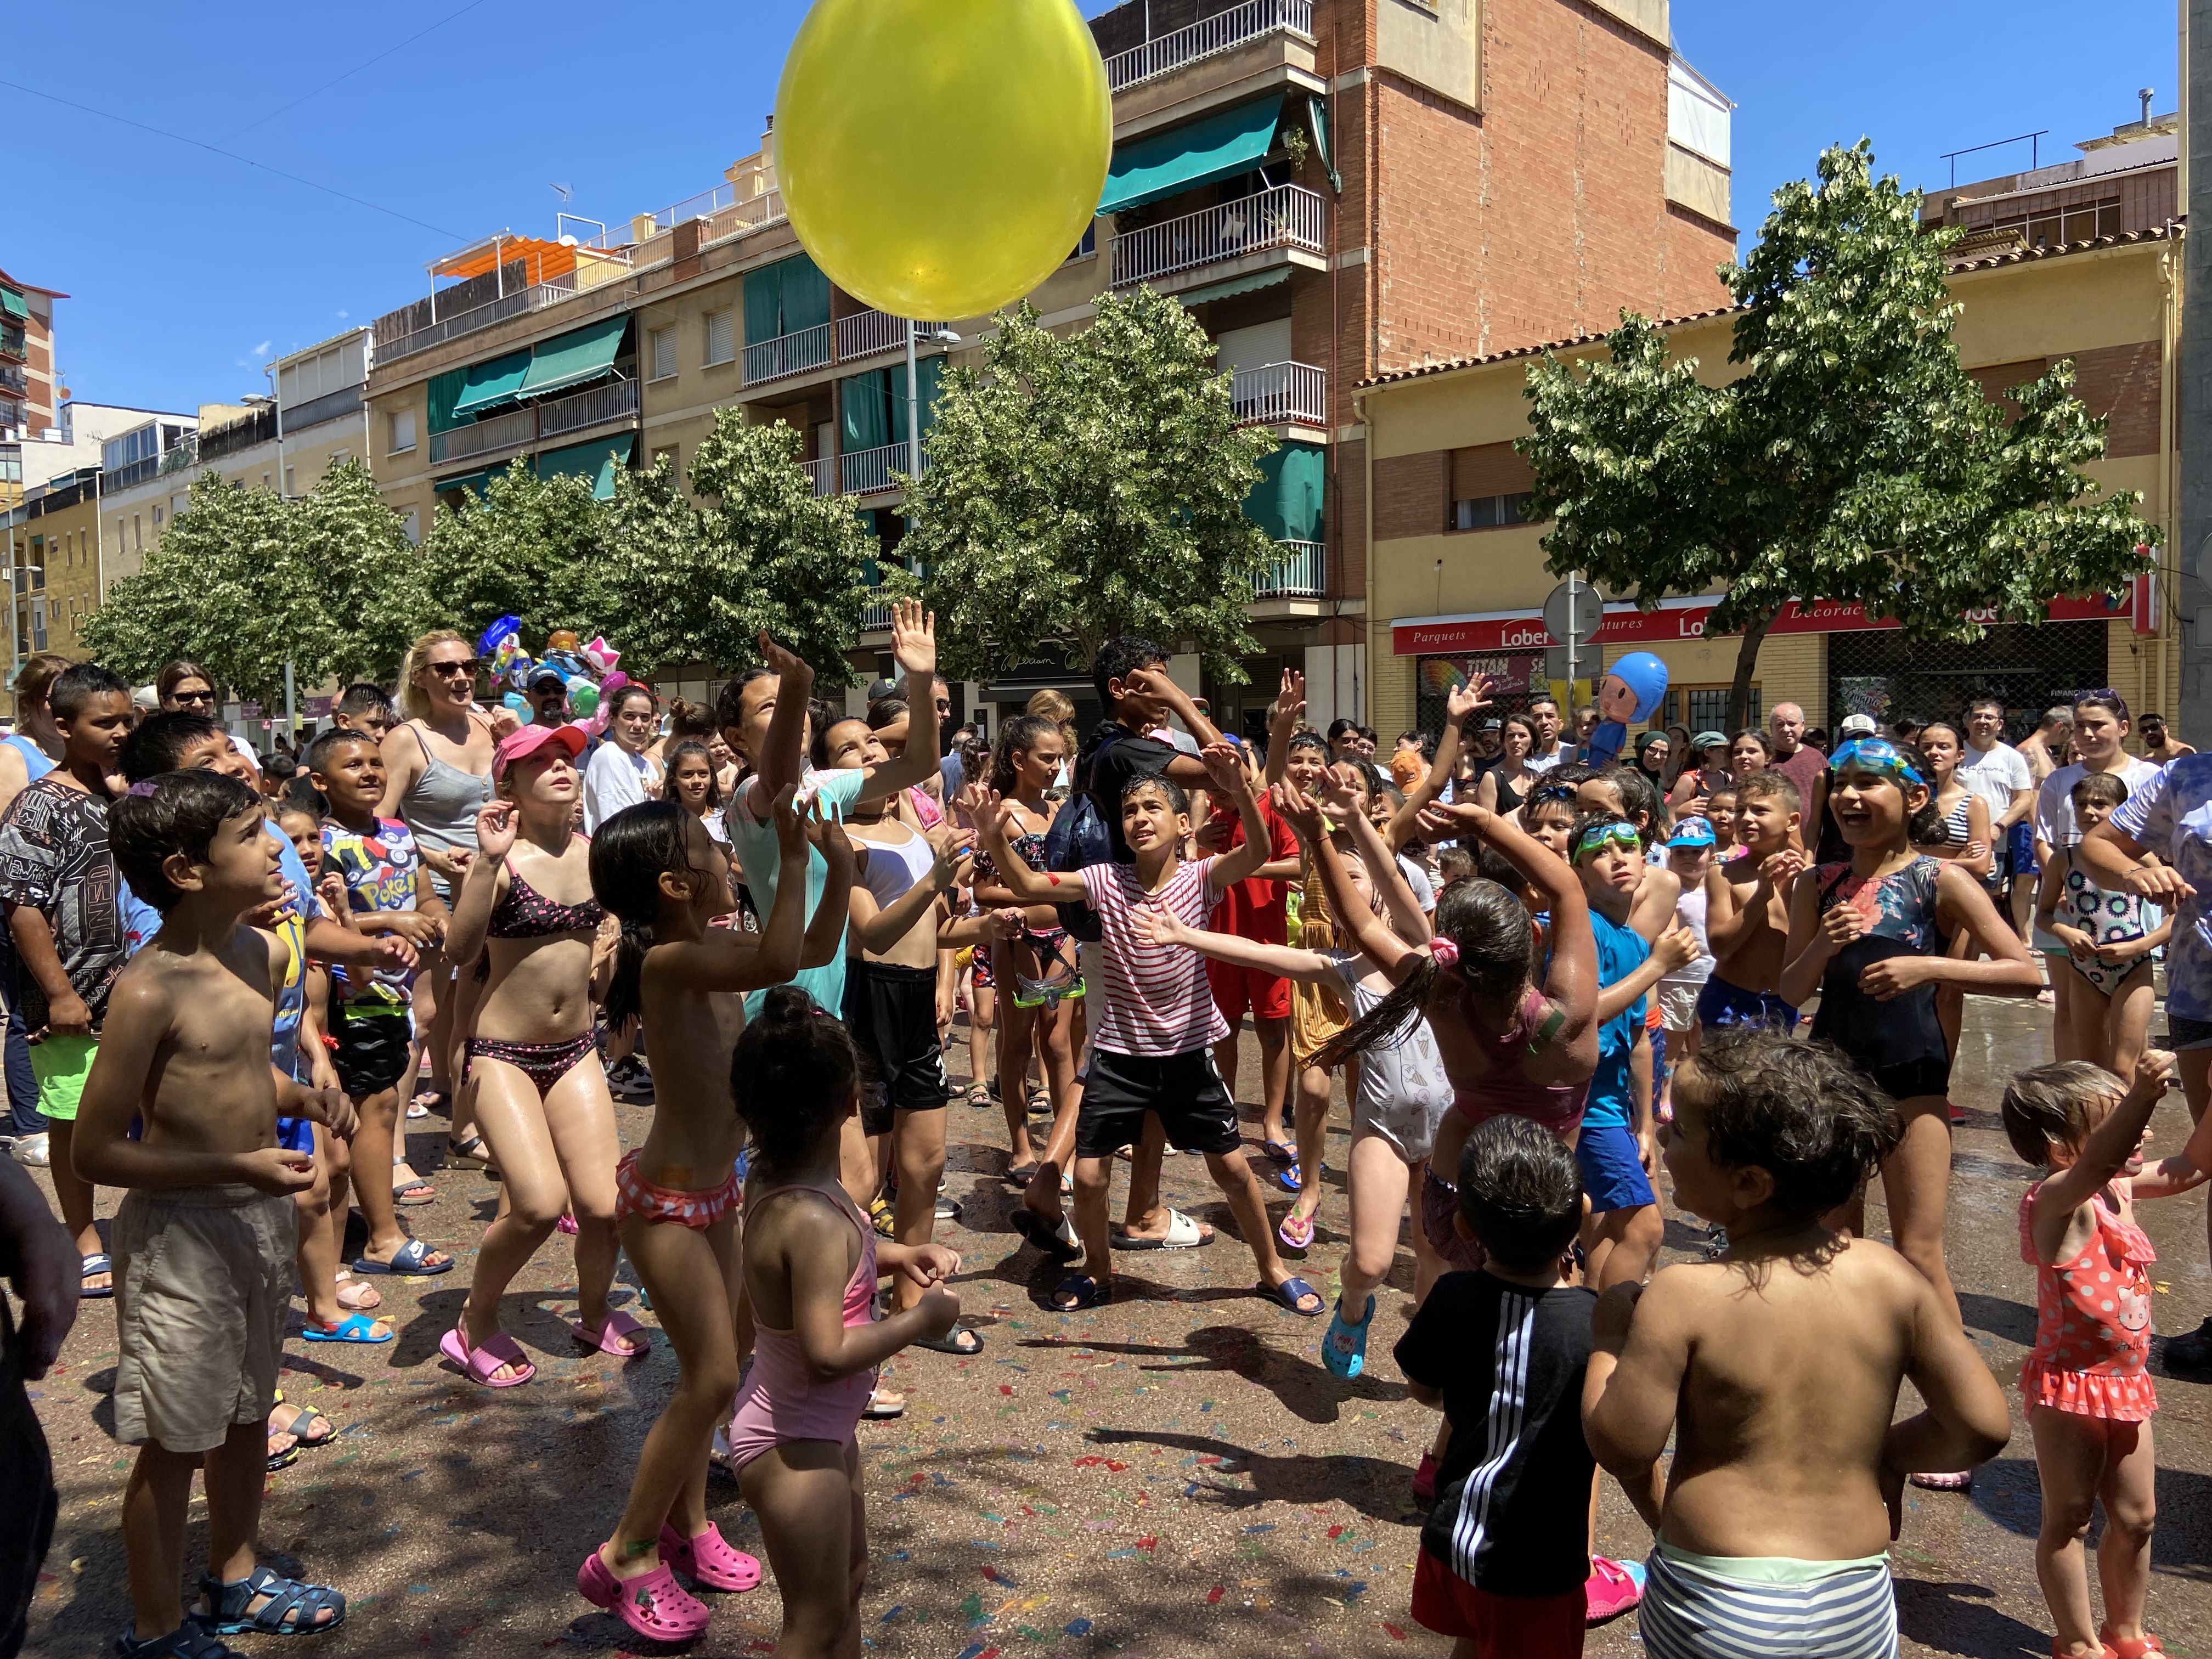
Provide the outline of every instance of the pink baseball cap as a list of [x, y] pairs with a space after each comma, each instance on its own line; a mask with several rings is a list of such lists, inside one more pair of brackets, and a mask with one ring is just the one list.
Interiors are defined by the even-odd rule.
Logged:
[[513, 763], [533, 755], [551, 743], [564, 746], [572, 763], [583, 752], [588, 740], [581, 729], [573, 724], [564, 724], [557, 726], [525, 726], [499, 740], [491, 765], [491, 776], [495, 781], [503, 776]]

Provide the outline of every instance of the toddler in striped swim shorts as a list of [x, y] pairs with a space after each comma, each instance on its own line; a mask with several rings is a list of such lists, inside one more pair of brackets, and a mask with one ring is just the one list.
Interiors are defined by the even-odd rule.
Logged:
[[[2006, 1400], [1969, 1339], [1917, 1272], [1886, 1245], [1830, 1231], [1822, 1218], [1855, 1194], [1900, 1134], [1893, 1103], [1832, 1047], [1757, 1029], [1709, 1030], [1702, 1052], [1678, 1069], [1663, 1158], [1679, 1206], [1725, 1229], [1729, 1246], [1719, 1260], [1663, 1267], [1646, 1288], [1623, 1283], [1598, 1302], [1583, 1397], [1584, 1431], [1592, 1452], [1632, 1493], [1645, 1488], [1672, 1433], [1676, 1437], [1639, 1613], [1641, 1638], [1653, 1659], [1715, 1659], [1755, 1651], [1769, 1659], [1887, 1659], [1898, 1651], [1897, 1617], [1887, 1553], [1906, 1474], [1969, 1468], [2000, 1451], [2009, 1432]], [[1926, 1409], [1892, 1425], [1899, 1384], [1909, 1375]]]

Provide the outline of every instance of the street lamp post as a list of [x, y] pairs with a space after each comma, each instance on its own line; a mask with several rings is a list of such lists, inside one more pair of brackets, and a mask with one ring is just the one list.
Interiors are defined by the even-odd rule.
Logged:
[[[908, 421], [908, 473], [910, 479], [918, 479], [921, 468], [921, 443], [918, 416], [918, 383], [916, 342], [921, 337], [915, 323], [908, 319], [906, 329], [906, 398]], [[952, 344], [959, 343], [961, 336], [948, 327], [940, 326], [930, 331], [927, 337], [933, 342]]]

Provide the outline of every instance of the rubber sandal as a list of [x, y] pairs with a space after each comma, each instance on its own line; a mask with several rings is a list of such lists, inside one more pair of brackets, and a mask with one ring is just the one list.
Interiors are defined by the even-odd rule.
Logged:
[[687, 1539], [665, 1522], [659, 1538], [664, 1559], [699, 1583], [714, 1589], [739, 1594], [755, 1589], [763, 1579], [762, 1564], [754, 1557], [729, 1545], [711, 1521], [703, 1532]]
[[987, 1109], [994, 1103], [989, 1091], [983, 1084], [978, 1083], [970, 1085], [966, 1093], [967, 1103], [973, 1108]]
[[1062, 1280], [1054, 1291], [1053, 1304], [1055, 1310], [1066, 1313], [1096, 1308], [1110, 1303], [1113, 1298], [1113, 1281], [1110, 1276], [1102, 1284], [1090, 1275], [1074, 1274]]
[[[495, 1334], [481, 1346], [471, 1349], [458, 1328], [446, 1332], [440, 1340], [441, 1353], [461, 1369], [471, 1382], [488, 1388], [506, 1389], [528, 1382], [535, 1375], [535, 1365], [528, 1361], [513, 1339], [503, 1332]], [[513, 1374], [505, 1379], [495, 1378], [493, 1374], [502, 1364], [510, 1367]]]
[[[1276, 1302], [1286, 1310], [1305, 1318], [1319, 1318], [1328, 1305], [1306, 1279], [1293, 1274], [1277, 1285], [1270, 1286], [1263, 1282], [1255, 1287], [1257, 1293]], [[1307, 1297], [1314, 1297], [1316, 1305], [1309, 1310], [1297, 1305]]]
[[375, 1345], [392, 1340], [396, 1334], [388, 1325], [382, 1335], [375, 1334], [374, 1328], [380, 1322], [367, 1313], [355, 1312], [332, 1325], [324, 1326], [310, 1316], [305, 1321], [301, 1333], [304, 1340], [313, 1342], [331, 1342], [364, 1345]]
[[1300, 1218], [1294, 1210], [1286, 1215], [1278, 1227], [1278, 1237], [1285, 1249], [1303, 1252], [1310, 1249], [1314, 1238], [1315, 1224], [1312, 1217]]
[[[296, 1442], [278, 1450], [266, 1451], [266, 1468], [269, 1473], [275, 1473], [296, 1462], [301, 1449]], [[269, 1437], [272, 1438], [280, 1431], [271, 1431]]]
[[1334, 1376], [1346, 1380], [1357, 1379], [1363, 1372], [1369, 1330], [1375, 1309], [1375, 1297], [1369, 1295], [1361, 1320], [1355, 1324], [1344, 1319], [1340, 1298], [1322, 1345], [1322, 1356], [1325, 1367]]
[[[973, 1357], [981, 1352], [983, 1345], [981, 1336], [970, 1328], [957, 1324], [942, 1338], [915, 1340], [909, 1346], [926, 1348], [963, 1358]], [[972, 1346], [963, 1346], [959, 1344], [963, 1336], [971, 1340]]]
[[1117, 1234], [1109, 1241], [1112, 1249], [1127, 1251], [1183, 1250], [1206, 1247], [1212, 1242], [1216, 1234], [1201, 1229], [1200, 1224], [1183, 1212], [1170, 1208], [1168, 1231], [1158, 1239]]
[[[646, 1328], [626, 1312], [612, 1310], [605, 1316], [596, 1332], [580, 1320], [568, 1322], [573, 1336], [583, 1346], [620, 1358], [636, 1358], [649, 1351], [650, 1344]], [[634, 1348], [622, 1346], [621, 1339], [635, 1336], [641, 1339]]]
[[1645, 1572], [1642, 1563], [1625, 1563], [1593, 1554], [1586, 1589], [1587, 1603], [1586, 1626], [1601, 1625], [1637, 1607], [1642, 1600]]
[[2143, 1659], [2143, 1655], [2153, 1654], [2164, 1655], [2166, 1651], [2159, 1638], [2148, 1632], [2137, 1638], [2121, 1638], [2112, 1634], [2108, 1625], [2100, 1626], [2099, 1640], [2119, 1659]]
[[903, 1417], [907, 1407], [902, 1395], [892, 1400], [885, 1396], [896, 1395], [896, 1390], [872, 1389], [861, 1414], [865, 1420], [882, 1421], [895, 1420]]
[[1276, 1179], [1283, 1189], [1294, 1194], [1302, 1190], [1302, 1176], [1299, 1164], [1294, 1159], [1277, 1173]]
[[493, 1165], [493, 1159], [481, 1135], [471, 1133], [460, 1140], [450, 1142], [447, 1154], [449, 1160], [473, 1164], [489, 1170]]
[[80, 1299], [100, 1299], [110, 1297], [114, 1294], [112, 1281], [113, 1267], [112, 1255], [108, 1252], [100, 1251], [81, 1256], [81, 1280], [97, 1273], [107, 1273], [110, 1277], [110, 1285], [99, 1288], [87, 1288], [81, 1284]]
[[409, 1179], [395, 1179], [392, 1185], [392, 1200], [395, 1205], [404, 1207], [418, 1207], [435, 1202], [436, 1194], [434, 1184], [425, 1177], [417, 1176]]
[[1010, 1165], [1004, 1173], [1008, 1182], [1018, 1189], [1026, 1189], [1042, 1166], [1039, 1163], [1018, 1167]]
[[670, 1643], [690, 1641], [704, 1632], [711, 1620], [711, 1610], [680, 1586], [665, 1562], [659, 1564], [648, 1573], [626, 1581], [616, 1578], [594, 1548], [577, 1571], [575, 1581], [579, 1594], [595, 1606], [617, 1614], [632, 1631], [651, 1641]]
[[[318, 1409], [310, 1406], [294, 1407], [295, 1416], [282, 1432], [292, 1434], [298, 1446], [304, 1449], [315, 1449], [327, 1444], [337, 1437], [337, 1431], [333, 1422]], [[318, 1434], [302, 1432], [300, 1425], [312, 1419], [319, 1419], [324, 1425], [323, 1431]], [[273, 1405], [280, 1407], [286, 1404], [282, 1389], [276, 1391]]]
[[1261, 1150], [1266, 1156], [1278, 1162], [1289, 1164], [1296, 1162], [1297, 1153], [1294, 1143], [1280, 1140], [1262, 1139]]
[[562, 1235], [573, 1237], [577, 1235], [579, 1229], [575, 1219], [572, 1213], [564, 1212], [556, 1223], [556, 1231]]
[[[202, 1627], [219, 1636], [250, 1632], [283, 1635], [319, 1633], [333, 1629], [343, 1621], [346, 1607], [345, 1595], [334, 1589], [283, 1577], [268, 1566], [258, 1566], [246, 1579], [224, 1583], [206, 1574], [200, 1578], [200, 1592], [211, 1611], [194, 1615]], [[270, 1597], [264, 1606], [248, 1612], [256, 1597]], [[318, 1620], [315, 1615], [328, 1607], [333, 1615], [326, 1620]]]
[[127, 1626], [116, 1640], [115, 1648], [119, 1659], [245, 1659], [239, 1652], [217, 1640], [192, 1619], [188, 1618], [177, 1629], [163, 1636], [139, 1640], [131, 1633], [135, 1626]]
[[1064, 1212], [1056, 1226], [1037, 1212], [1024, 1206], [1017, 1206], [1010, 1216], [1015, 1231], [1030, 1244], [1058, 1261], [1073, 1261], [1082, 1255], [1083, 1249]]
[[432, 1264], [428, 1257], [446, 1255], [418, 1239], [410, 1238], [397, 1250], [389, 1263], [365, 1255], [353, 1261], [350, 1271], [363, 1275], [413, 1275], [433, 1276], [450, 1271], [455, 1264], [449, 1255], [441, 1262]]
[[1913, 1473], [1907, 1477], [1911, 1484], [1922, 1489], [1932, 1491], [1965, 1492], [1971, 1489], [1973, 1472]]
[[869, 1212], [872, 1225], [878, 1237], [888, 1239], [895, 1237], [895, 1208], [890, 1201], [879, 1196], [870, 1204]]
[[352, 1274], [349, 1270], [340, 1270], [336, 1281], [336, 1296], [341, 1308], [349, 1312], [374, 1312], [382, 1306], [382, 1297], [380, 1292]]

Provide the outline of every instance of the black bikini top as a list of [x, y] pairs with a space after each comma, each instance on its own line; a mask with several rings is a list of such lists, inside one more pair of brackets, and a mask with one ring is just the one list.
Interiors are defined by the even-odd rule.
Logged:
[[580, 932], [597, 932], [606, 912], [596, 898], [574, 905], [557, 903], [540, 894], [511, 866], [509, 890], [495, 907], [487, 926], [488, 937], [498, 939], [538, 938]]

